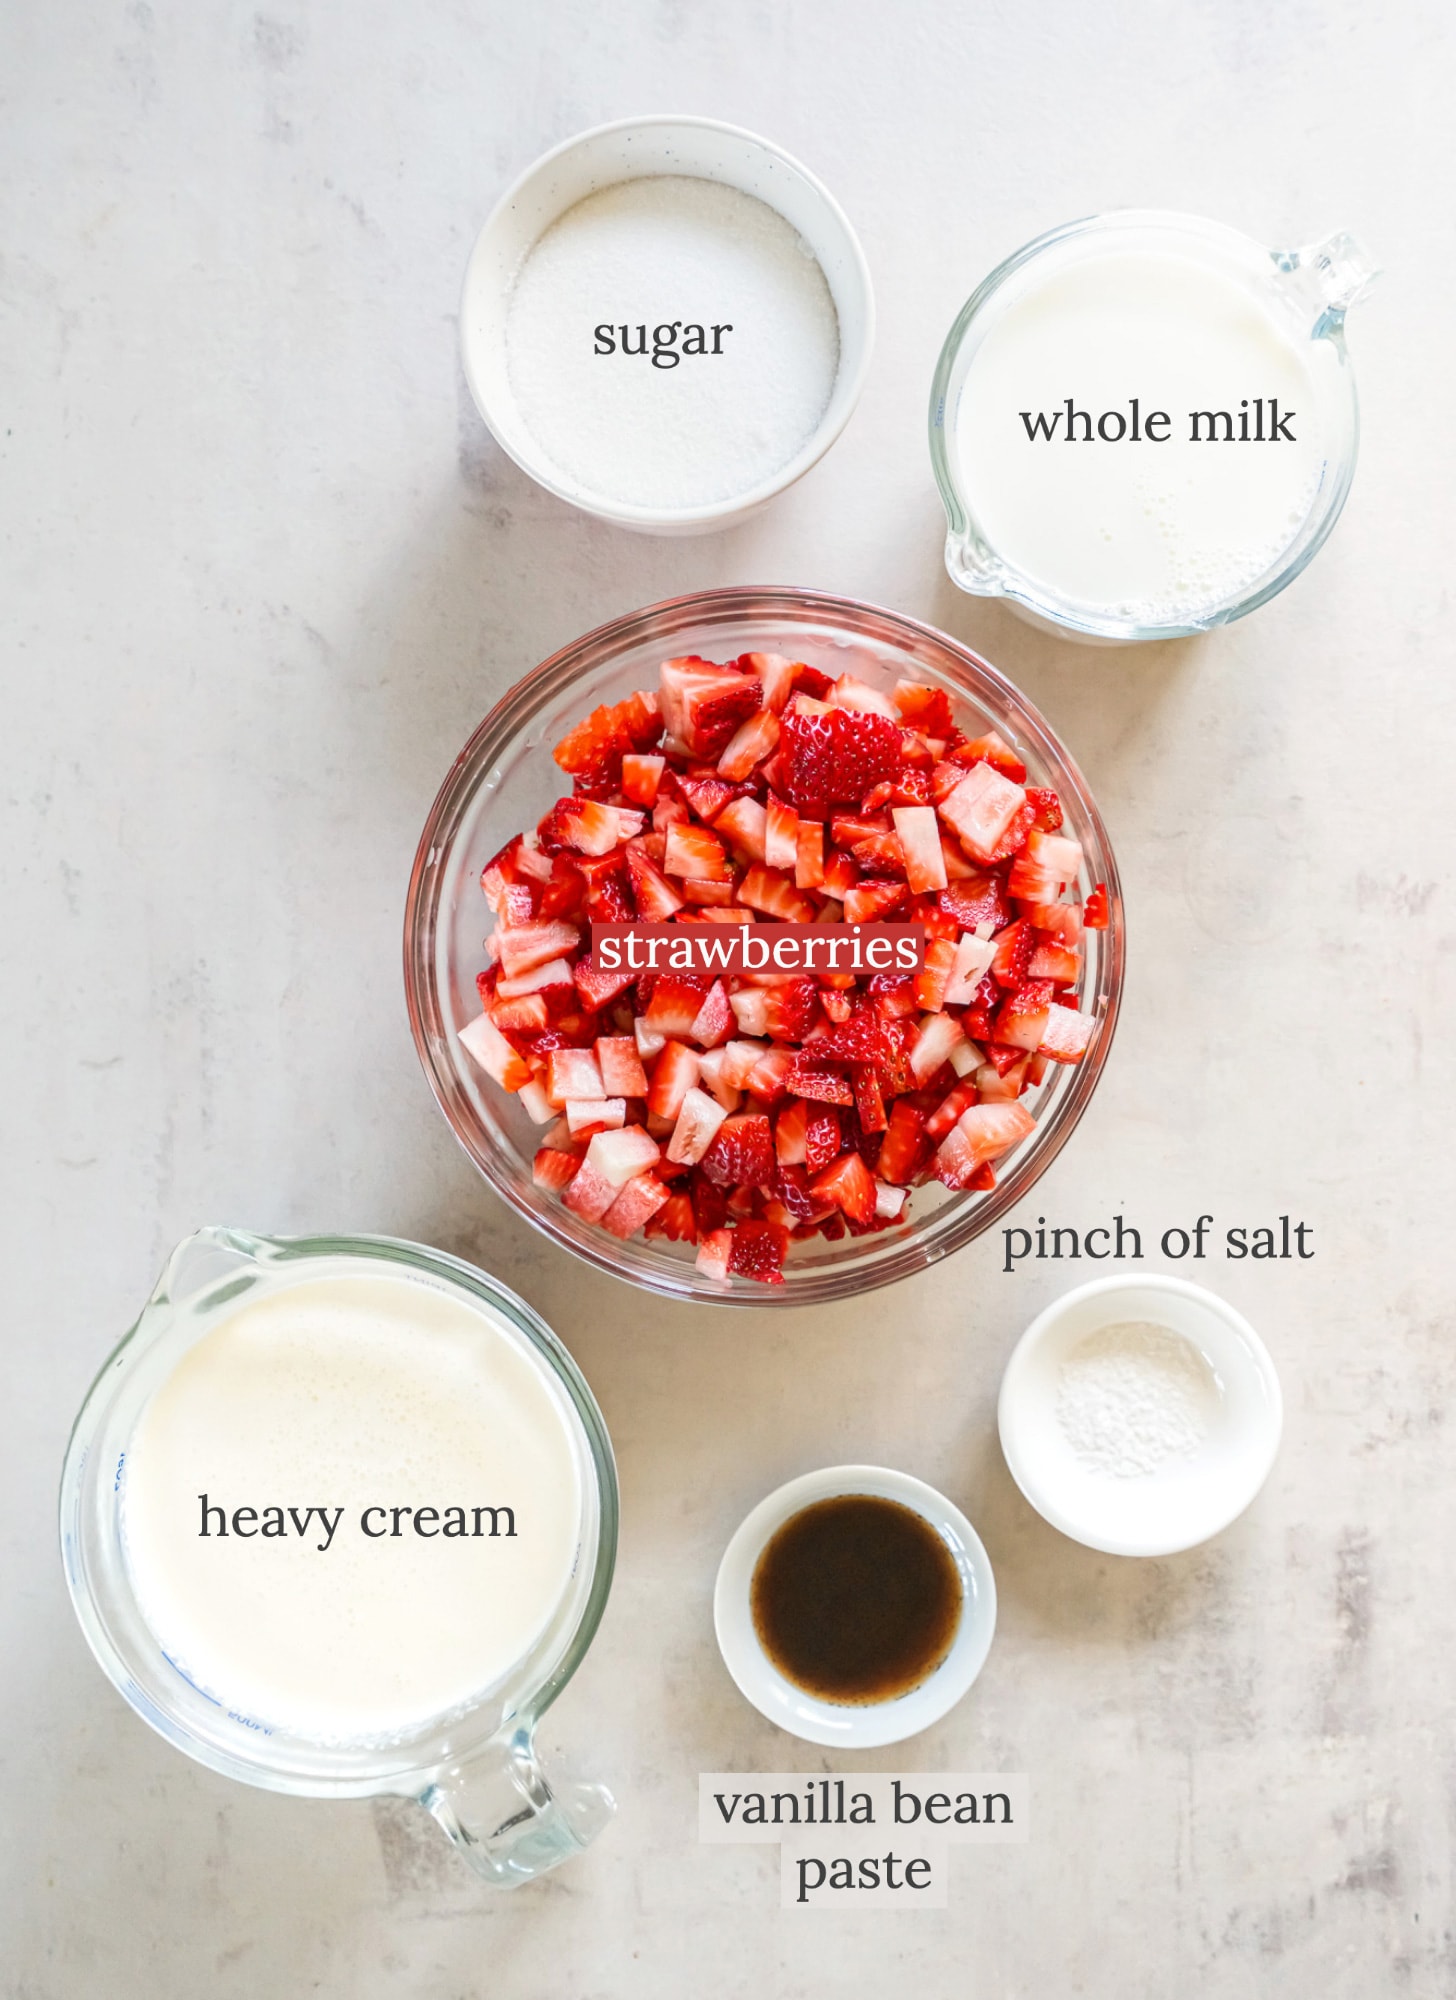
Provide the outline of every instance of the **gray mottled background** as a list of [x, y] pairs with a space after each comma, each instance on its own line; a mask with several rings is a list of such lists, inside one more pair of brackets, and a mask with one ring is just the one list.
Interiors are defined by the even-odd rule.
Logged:
[[[2, 1979], [10, 2000], [330, 1999], [683, 2000], [897, 1993], [1016, 2000], [1456, 1993], [1450, 1743], [1452, 862], [1450, 9], [1179, 0], [1173, 5], [572, 4], [19, 0], [0, 11], [0, 741], [4, 812], [4, 1401], [15, 1425], [0, 1465], [5, 1706]], [[1132, 956], [1123, 1029], [1094, 1107], [1027, 1209], [1061, 1223], [1308, 1220], [1318, 1255], [1308, 1264], [1206, 1268], [1267, 1336], [1287, 1384], [1287, 1444], [1255, 1510], [1210, 1547], [1174, 1561], [1121, 1565], [1065, 1543], [1019, 1500], [993, 1439], [996, 1380], [1015, 1334], [1077, 1267], [1000, 1274], [993, 1244], [846, 1312], [691, 1314], [590, 1276], [527, 1231], [473, 1177], [429, 1101], [403, 1018], [397, 941], [410, 854], [436, 785], [480, 714], [536, 660], [600, 619], [696, 585], [772, 579], [849, 591], [939, 622], [1010, 670], [1064, 734], [1102, 800], [1128, 884]], [[581, 1863], [508, 1901], [490, 1900], [409, 1807], [292, 1802], [227, 1784], [164, 1747], [104, 1683], [69, 1614], [53, 1543], [53, 1487], [70, 1415], [175, 1240], [203, 1221], [398, 1232], [444, 1244], [501, 1272], [564, 1333], [601, 1397], [620, 1453], [625, 1511], [620, 1579], [595, 1652], [547, 1725], [547, 1744], [619, 1790], [621, 1818]], [[948, 587], [922, 423], [938, 342], [968, 288], [1020, 240], [1068, 216], [1128, 202], [1204, 210], [1273, 243], [1356, 229], [1388, 271], [1352, 328], [1367, 440], [1345, 520], [1311, 572], [1257, 618], [1204, 642], [1099, 654], [1049, 640]], [[771, 134], [824, 176], [860, 228], [879, 294], [881, 340], [863, 405], [831, 457], [758, 523], [698, 543], [638, 541], [576, 517], [531, 487], [489, 441], [459, 385], [454, 308], [471, 237], [510, 175], [585, 124], [651, 108], [715, 114]], [[1030, 1847], [960, 1851], [944, 1913], [781, 1914], [774, 1849], [696, 1846], [696, 1771], [819, 1766], [737, 1697], [713, 1649], [708, 1598], [719, 1549], [746, 1506], [785, 1475], [852, 1456], [891, 1461], [946, 1487], [979, 1523], [1001, 1581], [1002, 1625], [985, 1677], [959, 1711], [877, 1768], [1027, 1769], [1037, 1817]]]

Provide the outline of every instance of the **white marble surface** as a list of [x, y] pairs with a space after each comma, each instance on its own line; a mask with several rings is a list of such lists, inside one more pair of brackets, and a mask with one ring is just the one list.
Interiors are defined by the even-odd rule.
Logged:
[[[0, 1469], [4, 1580], [3, 1992], [13, 2000], [211, 2000], [865, 1995], [1110, 2000], [1456, 1993], [1450, 1732], [1451, 998], [1453, 870], [1444, 836], [1452, 746], [1449, 442], [1451, 14], [1434, 0], [1307, 9], [1218, 4], [1029, 7], [500, 4], [59, 0], [0, 11], [0, 633], [4, 662], [4, 1399], [18, 1423]], [[993, 1243], [845, 1313], [692, 1315], [588, 1276], [514, 1220], [468, 1170], [428, 1099], [403, 1018], [397, 933], [412, 845], [439, 778], [485, 707], [537, 659], [601, 618], [696, 585], [752, 579], [817, 584], [898, 605], [977, 643], [1041, 703], [1091, 775], [1128, 881], [1132, 957], [1123, 1030], [1093, 1111], [1027, 1208], [1058, 1222], [1307, 1219], [1315, 1261], [1207, 1271], [1266, 1334], [1288, 1389], [1286, 1448], [1255, 1510], [1201, 1553], [1135, 1566], [1078, 1551], [1033, 1517], [1005, 1474], [991, 1425], [998, 1371], [1018, 1330], [1077, 1268], [1000, 1275]], [[490, 1899], [410, 1808], [292, 1803], [219, 1780], [163, 1746], [104, 1683], [67, 1609], [54, 1544], [54, 1483], [71, 1412], [175, 1239], [209, 1220], [399, 1232], [444, 1244], [500, 1271], [563, 1331], [602, 1398], [620, 1453], [625, 1513], [620, 1578], [596, 1648], [544, 1735], [620, 1791], [621, 1817], [585, 1860], [510, 1900]], [[965, 291], [1007, 249], [1064, 217], [1130, 201], [1205, 210], [1272, 242], [1354, 227], [1388, 269], [1352, 332], [1366, 415], [1365, 455], [1343, 523], [1310, 574], [1256, 618], [1207, 642], [1100, 655], [1044, 639], [947, 586], [922, 425], [938, 340]], [[640, 542], [568, 514], [503, 461], [465, 402], [454, 352], [456, 291], [472, 234], [506, 179], [545, 146], [600, 118], [668, 107], [721, 115], [777, 137], [824, 175], [859, 226], [879, 290], [880, 347], [862, 408], [828, 460], [759, 523], [700, 543]], [[875, 1765], [1029, 1771], [1033, 1844], [958, 1856], [946, 1912], [799, 1917], [779, 1912], [775, 1850], [696, 1845], [699, 1769], [820, 1767], [738, 1698], [714, 1653], [708, 1606], [717, 1553], [746, 1506], [788, 1474], [863, 1455], [940, 1483], [978, 1522], [1001, 1581], [1001, 1630], [983, 1681], [946, 1723]]]

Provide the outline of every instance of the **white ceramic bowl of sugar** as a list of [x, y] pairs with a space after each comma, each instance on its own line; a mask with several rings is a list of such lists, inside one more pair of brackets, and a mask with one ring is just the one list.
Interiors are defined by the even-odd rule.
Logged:
[[[1148, 1557], [1172, 1554], [1202, 1543], [1228, 1526], [1252, 1502], [1272, 1467], [1282, 1432], [1282, 1396], [1273, 1362], [1263, 1342], [1242, 1315], [1212, 1292], [1177, 1277], [1148, 1274], [1096, 1280], [1055, 1300], [1026, 1330], [1007, 1364], [999, 1396], [998, 1423], [1005, 1460], [1022, 1494], [1047, 1521], [1073, 1539], [1107, 1554]], [[1161, 1329], [1174, 1340], [1125, 1337], [1111, 1330], [1131, 1327]]]
[[[467, 270], [461, 307], [461, 348], [466, 379], [477, 408], [504, 451], [540, 485], [578, 508], [632, 530], [665, 535], [696, 534], [732, 526], [756, 513], [815, 465], [842, 432], [862, 391], [873, 347], [875, 312], [868, 266], [854, 231], [834, 198], [807, 168], [772, 143], [740, 128], [704, 118], [662, 115], [603, 124], [571, 139], [533, 163], [501, 197], [476, 241]], [[838, 324], [838, 360], [827, 402], [813, 428], [785, 462], [742, 491], [691, 505], [654, 506], [625, 500], [575, 479], [545, 450], [524, 419], [507, 364], [507, 329], [513, 288], [529, 254], [552, 224], [587, 197], [618, 184], [654, 176], [672, 176], [709, 181], [753, 197], [784, 218], [813, 254], [828, 287]]]

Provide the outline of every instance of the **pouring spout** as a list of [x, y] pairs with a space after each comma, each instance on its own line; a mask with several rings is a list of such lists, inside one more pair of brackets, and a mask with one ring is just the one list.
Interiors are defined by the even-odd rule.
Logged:
[[1295, 289], [1307, 305], [1312, 315], [1312, 338], [1340, 333], [1348, 309], [1368, 296], [1381, 270], [1359, 240], [1351, 232], [1339, 231], [1317, 243], [1292, 250], [1277, 250], [1271, 253], [1276, 266], [1291, 277]]

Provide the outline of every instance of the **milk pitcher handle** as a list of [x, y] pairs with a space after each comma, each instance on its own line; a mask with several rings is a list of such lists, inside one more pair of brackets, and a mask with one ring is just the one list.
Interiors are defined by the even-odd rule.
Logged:
[[1342, 230], [1315, 244], [1272, 253], [1276, 266], [1289, 276], [1292, 285], [1312, 315], [1312, 336], [1339, 335], [1348, 309], [1367, 297], [1381, 270], [1357, 238]]
[[529, 1729], [519, 1728], [495, 1738], [478, 1753], [442, 1771], [419, 1798], [473, 1869], [491, 1885], [508, 1889], [533, 1879], [583, 1850], [600, 1833], [615, 1811], [615, 1800], [604, 1786], [582, 1782], [552, 1790], [536, 1757]]

